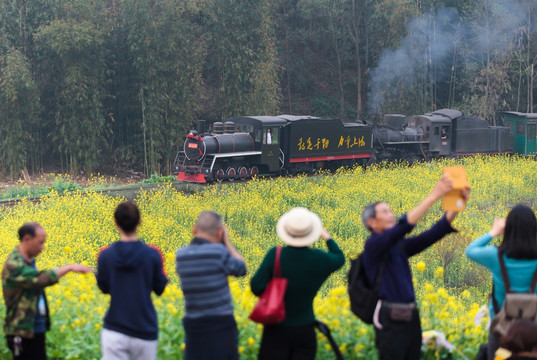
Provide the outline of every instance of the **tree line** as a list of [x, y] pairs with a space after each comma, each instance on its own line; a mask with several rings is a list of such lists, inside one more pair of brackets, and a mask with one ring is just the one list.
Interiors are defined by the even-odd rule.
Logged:
[[0, 0], [0, 177], [15, 177], [25, 167], [34, 173], [51, 167], [73, 173], [132, 167], [148, 173], [170, 173], [171, 165], [187, 131], [196, 119], [219, 120], [238, 115], [266, 115], [284, 113], [339, 117], [347, 121], [369, 118], [372, 114], [393, 113], [415, 114], [445, 107], [454, 107], [497, 123], [500, 110], [534, 112], [535, 25], [536, 6], [529, 0], [119, 0]]

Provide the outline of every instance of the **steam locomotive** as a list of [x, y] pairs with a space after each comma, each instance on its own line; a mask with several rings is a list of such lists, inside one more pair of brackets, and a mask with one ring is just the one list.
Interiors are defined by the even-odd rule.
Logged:
[[418, 160], [429, 160], [435, 158], [487, 153], [493, 154], [513, 152], [513, 135], [510, 128], [490, 125], [485, 121], [474, 117], [463, 116], [459, 110], [444, 109], [427, 114], [407, 117], [395, 114], [385, 115], [383, 124], [371, 123], [344, 123], [338, 119], [288, 115], [272, 116], [247, 116], [230, 118], [224, 123], [216, 121], [208, 132], [205, 121], [199, 119], [196, 130], [189, 131], [182, 151], [178, 152], [174, 164], [174, 172], [179, 180], [190, 182], [203, 183], [224, 180], [246, 179], [261, 174], [284, 174], [293, 175], [300, 172], [310, 173], [320, 169], [335, 169], [343, 166], [366, 165], [381, 161], [406, 160], [411, 163]]

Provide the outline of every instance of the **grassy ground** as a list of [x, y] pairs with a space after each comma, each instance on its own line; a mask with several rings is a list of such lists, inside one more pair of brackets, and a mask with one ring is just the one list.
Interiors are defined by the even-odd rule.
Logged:
[[82, 181], [73, 180], [69, 175], [50, 175], [44, 176], [35, 181], [29, 182], [19, 181], [14, 183], [4, 184], [0, 189], [0, 201], [5, 200], [16, 200], [24, 198], [36, 198], [48, 195], [54, 193], [63, 195], [68, 193], [94, 191], [111, 190], [116, 190], [153, 184], [162, 184], [168, 182], [174, 182], [175, 176], [161, 176], [154, 174], [150, 177], [136, 182], [132, 182], [125, 179], [118, 179], [114, 177], [94, 176]]

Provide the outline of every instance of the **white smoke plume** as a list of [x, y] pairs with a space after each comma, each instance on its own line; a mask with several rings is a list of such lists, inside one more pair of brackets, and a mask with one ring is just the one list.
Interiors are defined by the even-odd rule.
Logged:
[[505, 50], [514, 44], [514, 38], [518, 36], [520, 27], [528, 21], [528, 11], [537, 4], [537, 1], [497, 0], [477, 0], [481, 11], [479, 17], [463, 23], [456, 9], [450, 8], [441, 8], [434, 13], [427, 13], [411, 21], [407, 27], [407, 35], [401, 42], [398, 48], [383, 51], [377, 67], [370, 71], [370, 90], [368, 96], [368, 108], [371, 113], [378, 113], [385, 100], [386, 91], [397, 84], [410, 86], [416, 83], [419, 77], [423, 78], [427, 66], [436, 65], [435, 77], [429, 77], [426, 81], [442, 81], [449, 72], [451, 66], [450, 57], [452, 56], [455, 44], [462, 42], [467, 47], [475, 52], [473, 59], [467, 59], [466, 63], [482, 59], [483, 55]]

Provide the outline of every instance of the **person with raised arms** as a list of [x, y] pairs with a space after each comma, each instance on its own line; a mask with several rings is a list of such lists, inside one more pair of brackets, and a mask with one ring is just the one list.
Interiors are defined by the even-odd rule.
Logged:
[[[362, 214], [362, 221], [365, 227], [370, 231], [370, 236], [366, 240], [363, 253], [363, 264], [369, 285], [376, 283], [377, 274], [381, 271], [380, 282], [378, 289], [378, 301], [373, 318], [375, 334], [375, 343], [381, 360], [416, 360], [420, 358], [422, 337], [419, 313], [416, 303], [409, 258], [421, 252], [450, 233], [456, 231], [450, 225], [458, 213], [454, 211], [448, 211], [428, 230], [418, 235], [407, 237], [419, 221], [432, 206], [446, 194], [452, 190], [453, 185], [448, 175], [444, 175], [437, 183], [429, 195], [419, 205], [397, 220], [389, 205], [384, 202], [377, 202], [366, 206]], [[461, 194], [464, 200], [468, 201], [470, 189], [466, 187]]]

